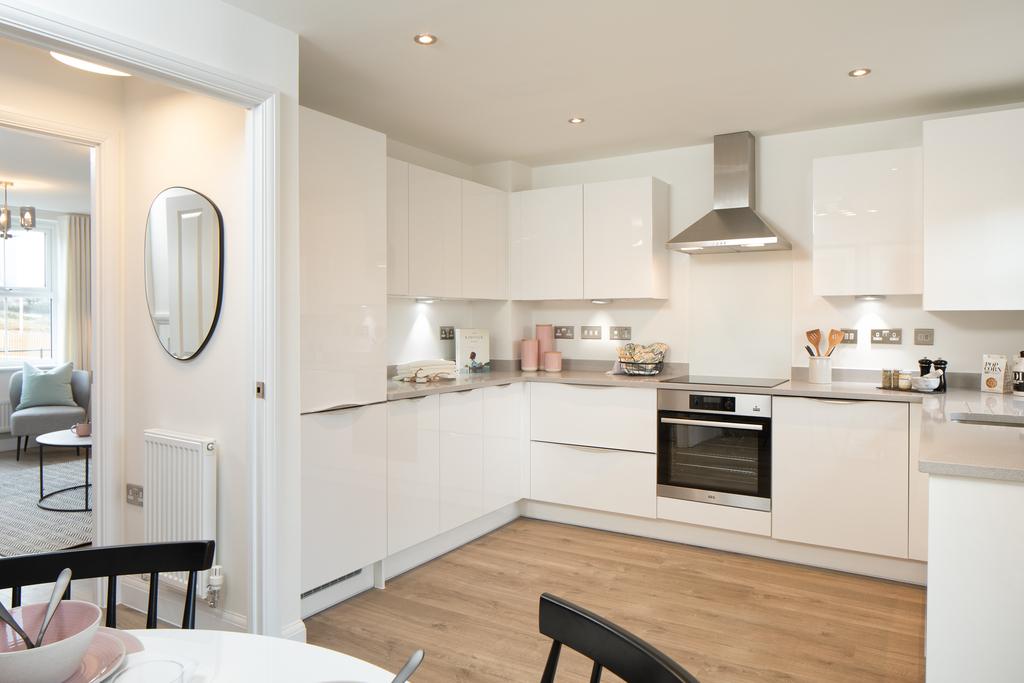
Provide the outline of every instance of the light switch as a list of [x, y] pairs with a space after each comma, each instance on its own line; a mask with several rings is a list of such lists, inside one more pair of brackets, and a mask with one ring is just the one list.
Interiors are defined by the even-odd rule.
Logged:
[[581, 339], [588, 340], [598, 340], [602, 339], [602, 330], [601, 326], [581, 326]]
[[847, 328], [842, 328], [841, 330], [843, 334], [843, 340], [839, 343], [844, 344], [854, 344], [854, 345], [858, 343], [858, 333], [857, 329]]
[[915, 328], [914, 333], [914, 341], [915, 345], [934, 345], [934, 328]]

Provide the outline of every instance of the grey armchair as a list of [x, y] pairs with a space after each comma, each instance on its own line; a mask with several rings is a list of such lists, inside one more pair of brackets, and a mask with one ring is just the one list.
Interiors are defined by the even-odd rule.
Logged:
[[88, 414], [91, 388], [89, 371], [76, 370], [72, 372], [71, 387], [76, 406], [39, 406], [16, 410], [21, 401], [22, 385], [22, 371], [15, 372], [10, 379], [10, 399], [12, 410], [10, 421], [11, 434], [17, 438], [17, 460], [22, 450], [22, 437], [27, 450], [30, 437], [70, 427], [77, 423], [84, 422]]

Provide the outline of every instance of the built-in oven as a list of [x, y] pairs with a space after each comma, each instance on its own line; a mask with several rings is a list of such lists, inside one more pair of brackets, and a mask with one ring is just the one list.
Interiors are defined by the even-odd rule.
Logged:
[[771, 397], [764, 395], [673, 390], [658, 390], [658, 444], [657, 448], [658, 496], [766, 511], [771, 510]]

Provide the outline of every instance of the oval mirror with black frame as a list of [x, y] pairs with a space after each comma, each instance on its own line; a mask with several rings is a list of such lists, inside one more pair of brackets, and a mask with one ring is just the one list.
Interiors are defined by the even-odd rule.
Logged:
[[148, 214], [145, 245], [145, 273], [147, 302], [152, 323], [159, 341], [168, 354], [180, 361], [197, 357], [211, 338], [217, 323], [221, 306], [223, 282], [223, 221], [219, 209], [209, 198], [193, 190], [182, 187], [171, 187], [162, 191], [153, 201]]

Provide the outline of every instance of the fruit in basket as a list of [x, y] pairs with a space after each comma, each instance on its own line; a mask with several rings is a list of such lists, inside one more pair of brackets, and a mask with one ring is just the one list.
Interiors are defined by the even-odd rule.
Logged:
[[648, 345], [629, 343], [618, 349], [618, 354], [620, 362], [633, 363], [649, 363], [654, 364], [663, 362], [668, 349], [668, 345], [663, 343], [655, 343]]

